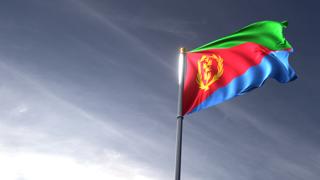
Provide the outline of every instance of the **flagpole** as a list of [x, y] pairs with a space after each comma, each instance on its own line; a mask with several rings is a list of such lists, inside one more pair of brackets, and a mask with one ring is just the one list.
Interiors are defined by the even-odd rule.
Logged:
[[184, 83], [184, 79], [186, 67], [186, 49], [184, 48], [180, 48], [179, 57], [179, 80], [178, 95], [178, 99], [177, 118], [177, 123], [176, 142], [176, 159], [175, 176], [175, 180], [180, 180], [181, 172], [181, 161], [182, 143], [182, 138], [183, 122], [184, 116], [183, 118], [182, 111], [182, 102]]

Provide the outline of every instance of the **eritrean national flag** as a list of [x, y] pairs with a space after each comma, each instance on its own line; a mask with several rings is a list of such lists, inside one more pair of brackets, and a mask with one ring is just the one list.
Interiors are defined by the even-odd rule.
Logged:
[[290, 66], [288, 62], [289, 54], [293, 51], [292, 47], [283, 35], [283, 29], [287, 26], [287, 22], [261, 21], [250, 25], [230, 35], [204, 45], [193, 50], [187, 53], [187, 70], [186, 68], [182, 105], [183, 115], [199, 111], [206, 108], [213, 106], [236, 96], [241, 95], [255, 88], [262, 86], [266, 79], [270, 77], [282, 83], [286, 83], [295, 79], [296, 75], [294, 71]]

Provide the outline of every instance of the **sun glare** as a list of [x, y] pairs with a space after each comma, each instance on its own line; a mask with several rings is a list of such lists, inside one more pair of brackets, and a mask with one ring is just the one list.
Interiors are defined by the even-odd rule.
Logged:
[[141, 174], [138, 170], [128, 166], [116, 167], [112, 164], [107, 166], [79, 161], [69, 157], [63, 156], [45, 154], [31, 153], [6, 153], [0, 152], [0, 167], [1, 171], [0, 175], [0, 179], [7, 180], [16, 180], [20, 179], [27, 180], [73, 180], [126, 180], [130, 179], [135, 180], [151, 180], [151, 178], [146, 177]]
[[183, 64], [184, 66], [183, 62], [184, 64], [183, 60], [183, 56], [185, 56], [181, 53], [179, 54], [178, 67], [178, 79], [179, 77], [178, 81], [180, 85], [181, 84], [183, 73]]

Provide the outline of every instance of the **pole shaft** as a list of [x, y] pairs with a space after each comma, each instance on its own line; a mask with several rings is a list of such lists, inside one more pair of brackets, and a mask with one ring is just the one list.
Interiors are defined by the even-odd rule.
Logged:
[[177, 119], [177, 126], [176, 143], [177, 143], [176, 150], [176, 161], [175, 176], [175, 180], [180, 180], [181, 172], [181, 159], [182, 143], [182, 134], [183, 120], [183, 116], [178, 116]]
[[177, 118], [177, 125], [176, 144], [176, 159], [175, 176], [175, 180], [180, 180], [181, 174], [181, 162], [182, 142], [182, 137], [183, 123], [182, 108], [182, 99], [183, 95], [184, 81], [186, 66], [186, 52], [185, 48], [181, 48], [180, 50], [179, 61], [179, 67], [182, 74], [179, 74], [180, 79], [179, 80], [178, 95], [178, 99]]

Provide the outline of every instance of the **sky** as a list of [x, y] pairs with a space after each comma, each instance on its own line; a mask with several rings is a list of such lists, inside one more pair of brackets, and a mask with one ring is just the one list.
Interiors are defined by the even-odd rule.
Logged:
[[1, 0], [0, 6], [0, 179], [9, 180], [68, 180], [72, 179], [83, 180], [168, 180], [174, 178], [177, 98], [177, 72], [178, 48], [183, 47], [191, 49], [229, 34], [251, 23], [262, 20], [289, 21], [289, 25], [285, 32], [287, 40], [293, 45], [294, 51], [289, 61], [297, 72], [298, 80], [283, 85], [271, 79], [266, 82], [263, 87], [213, 107], [186, 117], [184, 123], [182, 161], [182, 179], [187, 180], [257, 180], [305, 180], [317, 180], [320, 175], [320, 126], [319, 97], [320, 86], [318, 78], [319, 56], [316, 43], [320, 40], [318, 34], [320, 30], [318, 8], [320, 4], [316, 0], [292, 1], [270, 0], [266, 1], [238, 0], [213, 1], [205, 0], [194, 1], [116, 0], [30, 0], [26, 1], [12, 0]]

